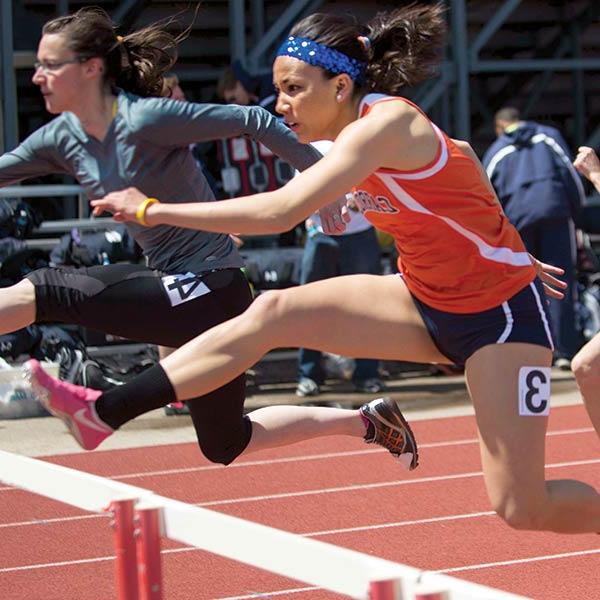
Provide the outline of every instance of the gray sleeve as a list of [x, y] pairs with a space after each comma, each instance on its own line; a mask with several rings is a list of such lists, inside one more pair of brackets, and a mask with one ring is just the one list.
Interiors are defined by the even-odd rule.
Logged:
[[293, 132], [284, 125], [273, 115], [261, 107], [180, 102], [167, 99], [149, 99], [142, 113], [138, 114], [138, 125], [141, 137], [160, 145], [182, 146], [204, 141], [243, 136], [249, 137], [263, 144], [275, 154], [299, 170], [304, 170], [319, 160], [323, 156], [310, 145], [301, 144]]
[[14, 149], [0, 156], [0, 188], [28, 178], [53, 173], [59, 173], [68, 172], [58, 155], [55, 144], [53, 144], [47, 130], [43, 128], [35, 132]]

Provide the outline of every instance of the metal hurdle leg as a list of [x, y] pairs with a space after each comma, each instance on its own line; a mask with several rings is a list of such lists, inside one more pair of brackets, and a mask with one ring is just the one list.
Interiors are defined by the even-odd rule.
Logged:
[[161, 521], [161, 508], [137, 506], [135, 519], [136, 525], [137, 572], [139, 591], [139, 600], [162, 600], [162, 586], [161, 543], [162, 526]]
[[369, 594], [369, 600], [401, 600], [400, 591], [400, 580], [391, 579], [393, 580], [374, 581], [370, 583]]
[[113, 536], [116, 559], [116, 576], [117, 596], [118, 600], [138, 600], [138, 585], [136, 573], [137, 569], [136, 560], [136, 548], [134, 536], [134, 509], [135, 499], [112, 501], [108, 509], [111, 515], [111, 526], [113, 530]]

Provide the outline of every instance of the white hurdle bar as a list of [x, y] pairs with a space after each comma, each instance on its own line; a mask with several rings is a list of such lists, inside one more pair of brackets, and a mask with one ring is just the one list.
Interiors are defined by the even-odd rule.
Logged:
[[0, 481], [91, 512], [111, 511], [116, 557], [116, 576], [118, 600], [163, 600], [160, 541], [163, 537], [280, 575], [360, 600], [525, 600], [527, 598], [436, 573], [432, 573], [235, 517], [188, 504], [156, 494], [151, 491], [36, 459], [0, 451]]

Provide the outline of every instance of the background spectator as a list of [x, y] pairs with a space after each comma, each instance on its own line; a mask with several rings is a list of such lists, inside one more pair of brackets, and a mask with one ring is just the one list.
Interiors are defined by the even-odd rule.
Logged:
[[[207, 180], [216, 198], [219, 198], [219, 186], [217, 181], [206, 164], [204, 157], [207, 148], [211, 146], [213, 142], [201, 142], [190, 145], [190, 149], [202, 173]], [[163, 88], [163, 95], [174, 100], [185, 101], [189, 101], [180, 84], [178, 76], [174, 72], [170, 72], [164, 77]]]
[[[337, 276], [365, 273], [370, 274], [381, 274], [380, 248], [374, 228], [360, 212], [351, 210], [352, 218], [343, 235], [333, 236], [323, 233], [318, 213], [313, 214], [306, 222], [307, 236], [302, 263], [301, 284], [308, 283]], [[318, 395], [326, 377], [322, 361], [324, 355], [318, 350], [301, 348], [299, 352], [299, 378], [296, 394], [301, 397]], [[385, 387], [379, 376], [379, 360], [356, 358], [352, 380], [358, 392], [378, 393]], [[312, 144], [323, 154], [328, 151], [333, 142], [321, 141]]]
[[[284, 185], [294, 176], [294, 170], [290, 165], [276, 156], [264, 145], [246, 137], [217, 140], [217, 158], [223, 190], [222, 197], [230, 198], [275, 190]], [[225, 70], [218, 83], [217, 90], [220, 99], [227, 103], [243, 105], [259, 105], [274, 114], [276, 96], [270, 73], [264, 76], [253, 77], [245, 70], [239, 61], [235, 61], [229, 68]], [[295, 228], [278, 236], [272, 242], [280, 246], [298, 245], [301, 232]], [[258, 240], [253, 240], [253, 245], [264, 245]]]
[[483, 163], [507, 216], [519, 231], [528, 251], [541, 261], [563, 268], [565, 272], [564, 278], [569, 286], [562, 301], [549, 298], [549, 313], [555, 346], [554, 357], [556, 366], [569, 370], [571, 360], [581, 345], [581, 337], [576, 328], [574, 304], [576, 291], [575, 280], [575, 268], [576, 250], [574, 222], [577, 218], [584, 199], [583, 187], [578, 175], [572, 166], [570, 152], [563, 137], [557, 129], [530, 121], [522, 121], [516, 108], [506, 107], [496, 113], [494, 122], [497, 138], [484, 156]]
[[168, 73], [164, 78], [163, 87], [164, 91], [163, 95], [170, 98], [174, 100], [186, 101], [187, 99], [185, 94], [180, 85], [179, 79], [177, 75], [173, 73]]
[[257, 104], [265, 108], [275, 115], [276, 94], [272, 80], [272, 74], [269, 72], [259, 76], [252, 76], [243, 66], [241, 62], [238, 60], [232, 63], [230, 67], [225, 70], [218, 83], [217, 88], [218, 95], [227, 103], [244, 105]]

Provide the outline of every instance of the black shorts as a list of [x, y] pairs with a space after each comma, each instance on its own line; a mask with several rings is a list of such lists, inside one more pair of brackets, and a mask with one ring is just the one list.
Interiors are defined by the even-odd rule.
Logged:
[[417, 308], [434, 343], [440, 352], [457, 365], [464, 365], [468, 358], [479, 349], [490, 344], [517, 342], [534, 344], [553, 349], [553, 343], [545, 307], [545, 295], [541, 283], [536, 279], [499, 306], [481, 312], [464, 314], [441, 311], [429, 306], [412, 296]]
[[[207, 330], [242, 313], [251, 304], [252, 296], [248, 282], [240, 269], [225, 269], [197, 275], [191, 273], [175, 275], [153, 270], [142, 265], [117, 264], [85, 268], [47, 268], [32, 272], [26, 277], [35, 285], [36, 308], [36, 322], [58, 322], [80, 325], [140, 342], [172, 347], [178, 347]], [[251, 435], [251, 426], [243, 414], [245, 395], [245, 378], [243, 374], [231, 382], [201, 398], [190, 401], [189, 405], [201, 448], [207, 457], [229, 463], [246, 447]]]
[[172, 347], [177, 347], [208, 329], [243, 312], [251, 302], [251, 294], [246, 278], [239, 269], [226, 269], [199, 275], [192, 274], [172, 275], [139, 265], [115, 264], [85, 268], [44, 268], [31, 273], [26, 277], [35, 285], [36, 307], [36, 322], [58, 322], [80, 325], [136, 341]]

